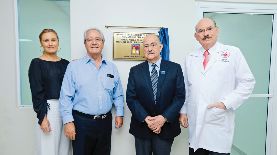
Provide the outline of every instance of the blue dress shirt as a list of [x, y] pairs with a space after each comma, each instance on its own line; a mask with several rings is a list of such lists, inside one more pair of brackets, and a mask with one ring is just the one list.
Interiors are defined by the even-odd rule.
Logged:
[[76, 110], [83, 113], [87, 114], [96, 115], [104, 114], [108, 112], [112, 109], [112, 104], [114, 103], [117, 116], [123, 116], [124, 108], [124, 101], [122, 85], [120, 79], [116, 66], [112, 63], [102, 58], [102, 62], [100, 65], [99, 69], [96, 68], [95, 61], [87, 55], [80, 59], [72, 61], [68, 66], [64, 76], [59, 99], [60, 103], [60, 110], [63, 121], [64, 124], [70, 122], [74, 121], [72, 114], [72, 110]]

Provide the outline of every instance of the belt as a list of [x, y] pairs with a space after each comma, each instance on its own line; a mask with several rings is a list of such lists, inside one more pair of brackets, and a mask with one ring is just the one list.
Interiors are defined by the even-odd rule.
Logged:
[[108, 118], [108, 116], [111, 116], [111, 112], [109, 111], [108, 113], [104, 114], [96, 115], [92, 115], [83, 113], [76, 110], [73, 110], [73, 114], [74, 114], [87, 118], [95, 120], [102, 120], [106, 118]]

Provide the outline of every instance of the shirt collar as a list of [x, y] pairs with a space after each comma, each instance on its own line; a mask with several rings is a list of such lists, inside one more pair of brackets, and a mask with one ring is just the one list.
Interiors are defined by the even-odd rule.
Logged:
[[[93, 59], [88, 55], [87, 55], [83, 58], [85, 59], [85, 63], [93, 62], [94, 64], [95, 60]], [[107, 64], [107, 62], [106, 58], [103, 58], [103, 55], [102, 58], [102, 64]]]
[[153, 65], [151, 64], [156, 64], [156, 67], [160, 68], [161, 60], [161, 58], [160, 58], [154, 63], [148, 62], [148, 65], [151, 66]]
[[[216, 49], [219, 43], [217, 42], [213, 45], [215, 46], [213, 46], [208, 50], [209, 54], [213, 55], [216, 51]], [[203, 55], [206, 50], [205, 50], [202, 46], [200, 50], [202, 55]]]

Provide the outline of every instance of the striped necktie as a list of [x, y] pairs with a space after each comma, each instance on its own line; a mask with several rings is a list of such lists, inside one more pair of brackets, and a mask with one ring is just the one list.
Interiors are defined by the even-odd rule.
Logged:
[[153, 70], [152, 68], [151, 75], [152, 88], [153, 90], [154, 100], [156, 101], [157, 88], [158, 80], [158, 73], [156, 69], [156, 64], [152, 64]]

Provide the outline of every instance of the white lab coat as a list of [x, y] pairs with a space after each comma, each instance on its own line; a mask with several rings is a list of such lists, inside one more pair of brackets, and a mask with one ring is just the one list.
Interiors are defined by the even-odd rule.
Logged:
[[[244, 57], [238, 48], [232, 46], [224, 45], [220, 43], [216, 43], [209, 51], [209, 61], [204, 71], [203, 64], [202, 65], [204, 59], [203, 55], [204, 49], [200, 48], [189, 54], [186, 58], [184, 69], [184, 73], [186, 88], [186, 100], [181, 110], [181, 113], [187, 114], [189, 122], [189, 139], [190, 147], [196, 150], [199, 148], [203, 148], [211, 151], [223, 153], [230, 153], [231, 150], [234, 132], [234, 125], [235, 115], [234, 111], [242, 104], [244, 100], [248, 98], [254, 88], [255, 80]], [[216, 102], [223, 102], [228, 110], [217, 109], [217, 108], [207, 109], [207, 106]]]

